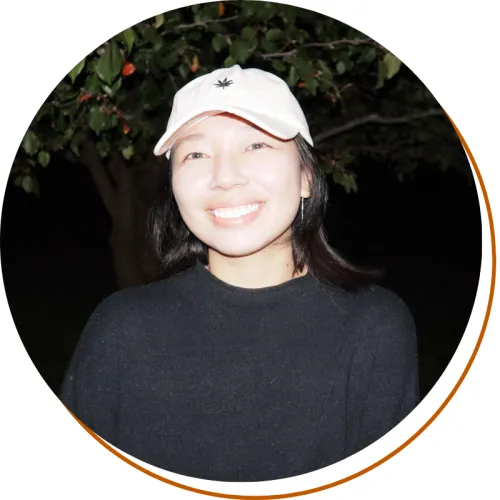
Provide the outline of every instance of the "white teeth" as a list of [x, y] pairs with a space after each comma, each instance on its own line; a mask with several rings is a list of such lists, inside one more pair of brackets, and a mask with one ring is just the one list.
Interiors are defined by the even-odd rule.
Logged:
[[237, 207], [225, 208], [221, 208], [213, 210], [215, 217], [220, 218], [237, 218], [258, 210], [259, 204], [255, 203], [255, 204], [246, 205]]

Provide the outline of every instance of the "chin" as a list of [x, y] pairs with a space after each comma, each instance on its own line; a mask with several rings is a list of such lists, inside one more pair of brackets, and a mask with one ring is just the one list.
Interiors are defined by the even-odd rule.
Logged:
[[225, 256], [235, 258], [250, 256], [260, 252], [266, 249], [270, 246], [285, 244], [289, 243], [288, 237], [290, 233], [291, 220], [284, 220], [277, 223], [277, 227], [272, 228], [265, 224], [252, 224], [253, 227], [229, 228], [218, 228], [208, 227], [204, 224], [191, 224], [189, 228], [195, 236], [213, 251]]
[[272, 245], [276, 245], [281, 241], [286, 244], [288, 231], [276, 234], [262, 235], [251, 237], [247, 234], [239, 238], [234, 235], [231, 239], [230, 237], [222, 238], [210, 238], [206, 243], [209, 248], [222, 255], [235, 258], [253, 255], [267, 249]]
[[228, 242], [216, 244], [208, 244], [209, 248], [218, 253], [225, 256], [234, 258], [243, 257], [249, 256], [257, 253], [262, 250], [268, 246], [265, 242], [260, 244], [253, 242], [244, 243]]

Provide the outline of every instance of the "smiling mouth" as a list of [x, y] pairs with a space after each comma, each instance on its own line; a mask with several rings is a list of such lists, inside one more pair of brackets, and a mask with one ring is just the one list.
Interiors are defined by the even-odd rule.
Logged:
[[233, 207], [217, 208], [209, 211], [211, 214], [220, 219], [236, 219], [257, 211], [264, 203], [254, 203]]

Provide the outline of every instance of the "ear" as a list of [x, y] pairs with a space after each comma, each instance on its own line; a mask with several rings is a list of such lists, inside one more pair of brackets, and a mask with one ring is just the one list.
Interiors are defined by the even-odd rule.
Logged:
[[311, 195], [311, 188], [312, 182], [310, 169], [304, 168], [302, 169], [301, 178], [301, 197], [304, 198], [309, 198]]

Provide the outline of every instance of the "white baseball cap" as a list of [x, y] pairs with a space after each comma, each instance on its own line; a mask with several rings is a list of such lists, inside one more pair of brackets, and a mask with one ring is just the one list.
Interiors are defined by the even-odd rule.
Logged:
[[179, 90], [174, 97], [173, 105], [166, 131], [158, 142], [153, 153], [158, 156], [164, 154], [169, 158], [171, 149], [176, 139], [189, 128], [200, 121], [214, 115], [222, 113], [231, 113], [244, 119], [280, 139], [287, 140], [295, 138], [299, 133], [312, 147], [313, 143], [305, 116], [297, 100], [284, 80], [268, 72], [254, 68], [242, 69], [238, 64], [228, 68], [218, 69], [208, 74], [195, 78]]

